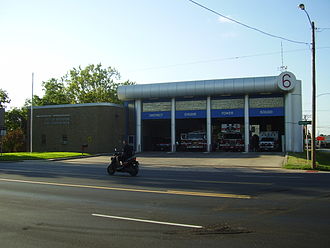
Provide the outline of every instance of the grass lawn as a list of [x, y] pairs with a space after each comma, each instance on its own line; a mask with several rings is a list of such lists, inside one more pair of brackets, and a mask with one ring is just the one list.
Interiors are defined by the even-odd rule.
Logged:
[[[302, 153], [289, 153], [288, 156], [288, 160], [286, 165], [284, 165], [284, 168], [291, 169], [297, 169], [310, 170], [311, 168], [311, 160], [307, 161], [306, 158], [306, 152]], [[323, 170], [330, 171], [330, 153], [328, 152], [316, 151], [316, 158], [317, 170]]]
[[[17, 153], [3, 153], [0, 157], [0, 161], [8, 161], [27, 160], [39, 160], [48, 159], [61, 158], [70, 157], [81, 156], [82, 154], [83, 153], [71, 152], [44, 152], [40, 153], [36, 152], [31, 153], [29, 152], [19, 152]], [[84, 155], [89, 155], [91, 154], [84, 153]]]

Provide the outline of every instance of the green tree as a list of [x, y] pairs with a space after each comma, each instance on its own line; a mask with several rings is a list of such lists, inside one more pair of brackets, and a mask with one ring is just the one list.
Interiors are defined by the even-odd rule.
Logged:
[[0, 108], [4, 108], [6, 103], [10, 103], [11, 100], [10, 99], [7, 92], [4, 90], [0, 88]]
[[[118, 71], [111, 67], [103, 68], [101, 64], [96, 65], [92, 64], [83, 68], [80, 66], [71, 70], [64, 76], [59, 79], [51, 78], [50, 80], [43, 82], [42, 87], [43, 85], [44, 96], [41, 98], [35, 95], [33, 98], [33, 102], [35, 106], [49, 105], [68, 104], [91, 103], [101, 102], [122, 103], [118, 98], [117, 91], [118, 86], [123, 85], [130, 85], [135, 84], [129, 80], [122, 83], [118, 82], [120, 79], [120, 75]], [[26, 100], [25, 105], [27, 107], [31, 105], [31, 100]]]
[[45, 82], [44, 81], [42, 85], [45, 93], [43, 97], [39, 100], [34, 98], [34, 104], [37, 105], [50, 105], [67, 104], [72, 103], [69, 98], [66, 87], [65, 86], [63, 81], [60, 81], [54, 78], [51, 78], [51, 79]]
[[[37, 95], [33, 95], [33, 105], [36, 106], [42, 106], [44, 105], [43, 100], [43, 98], [41, 98]], [[30, 108], [31, 106], [31, 99], [26, 99], [24, 104], [23, 107], [24, 108]]]
[[8, 111], [6, 111], [5, 116], [5, 124], [7, 132], [6, 136], [4, 136], [2, 141], [3, 143], [3, 147], [4, 151], [9, 152], [25, 151], [26, 147], [25, 145], [26, 143], [27, 120], [27, 108], [22, 107], [24, 108], [14, 108]]
[[17, 129], [26, 130], [27, 126], [27, 108], [14, 108], [5, 112], [5, 122], [6, 130], [9, 131], [15, 130]]
[[119, 85], [123, 85], [134, 84], [129, 81], [122, 83], [115, 82], [115, 80], [119, 80], [120, 76], [119, 72], [115, 69], [110, 67], [106, 68], [102, 68], [102, 64], [97, 64], [96, 66], [92, 64], [82, 68], [80, 66], [69, 71], [63, 79], [67, 82], [67, 92], [70, 99], [71, 103], [84, 103], [101, 102], [105, 102], [120, 103], [117, 94], [117, 89]]

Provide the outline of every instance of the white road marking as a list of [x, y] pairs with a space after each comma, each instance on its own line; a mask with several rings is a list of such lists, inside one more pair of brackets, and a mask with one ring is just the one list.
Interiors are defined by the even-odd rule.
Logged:
[[157, 224], [166, 225], [177, 226], [184, 227], [195, 228], [199, 228], [199, 229], [203, 228], [203, 226], [193, 225], [183, 224], [177, 223], [165, 222], [150, 220], [142, 219], [130, 218], [126, 217], [114, 216], [98, 214], [92, 214], [92, 216], [107, 218], [114, 219], [124, 220], [131, 221], [147, 223]]

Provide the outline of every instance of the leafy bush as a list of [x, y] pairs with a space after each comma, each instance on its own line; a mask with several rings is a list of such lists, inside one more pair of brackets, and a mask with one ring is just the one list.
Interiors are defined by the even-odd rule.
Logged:
[[25, 145], [25, 137], [24, 133], [22, 129], [18, 128], [18, 129], [11, 130], [7, 132], [6, 136], [4, 136], [2, 140], [3, 144], [3, 151], [6, 152], [16, 152], [25, 151], [26, 146]]

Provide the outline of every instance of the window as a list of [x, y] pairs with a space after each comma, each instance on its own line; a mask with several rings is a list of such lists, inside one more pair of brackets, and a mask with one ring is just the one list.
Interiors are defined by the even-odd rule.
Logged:
[[68, 144], [68, 139], [67, 135], [63, 134], [62, 137], [62, 144], [64, 145]]
[[47, 135], [43, 134], [41, 136], [41, 143], [42, 145], [46, 145], [46, 136]]

